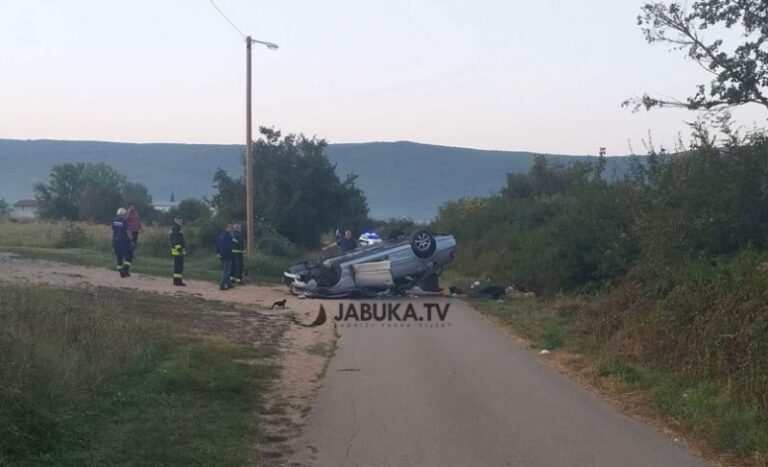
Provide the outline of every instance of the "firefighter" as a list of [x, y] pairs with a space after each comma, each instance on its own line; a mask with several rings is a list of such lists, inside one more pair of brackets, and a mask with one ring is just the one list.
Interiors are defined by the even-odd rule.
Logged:
[[174, 219], [174, 223], [171, 228], [170, 238], [171, 254], [174, 260], [173, 281], [173, 286], [187, 286], [183, 281], [184, 257], [187, 254], [185, 240], [182, 231], [182, 225], [183, 221], [181, 216], [176, 216]]
[[233, 224], [232, 243], [232, 272], [230, 278], [230, 282], [235, 285], [243, 284], [244, 262], [244, 256], [246, 252], [246, 247], [242, 235], [242, 226], [239, 224]]
[[129, 236], [128, 227], [125, 217], [127, 210], [121, 207], [117, 210], [116, 217], [112, 223], [112, 232], [113, 234], [112, 241], [117, 260], [117, 269], [122, 279], [130, 276], [129, 269], [131, 264], [132, 254], [131, 240]]

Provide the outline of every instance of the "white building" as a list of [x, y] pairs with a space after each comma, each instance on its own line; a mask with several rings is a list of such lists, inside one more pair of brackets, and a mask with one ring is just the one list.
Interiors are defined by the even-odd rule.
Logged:
[[162, 202], [153, 204], [152, 207], [158, 211], [166, 213], [177, 207], [179, 203], [174, 201], [172, 202]]
[[12, 207], [10, 214], [10, 218], [21, 219], [34, 219], [38, 218], [38, 214], [39, 202], [34, 199], [24, 199], [15, 203]]

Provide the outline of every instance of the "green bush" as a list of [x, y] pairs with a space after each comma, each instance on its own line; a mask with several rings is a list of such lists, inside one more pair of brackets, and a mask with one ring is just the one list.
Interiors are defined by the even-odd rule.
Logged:
[[273, 277], [282, 277], [283, 273], [291, 263], [291, 260], [287, 258], [265, 255], [258, 253], [254, 255], [249, 254], [245, 260], [245, 266], [252, 281], [255, 277], [262, 277], [266, 276]]
[[80, 225], [72, 223], [67, 223], [61, 230], [58, 237], [55, 242], [55, 248], [78, 248], [91, 246], [91, 239], [84, 228]]
[[256, 251], [265, 255], [287, 258], [293, 258], [297, 256], [299, 250], [290, 241], [283, 237], [278, 235], [269, 235], [259, 238], [255, 243], [255, 247]]
[[137, 249], [137, 254], [159, 257], [166, 257], [170, 255], [170, 228], [164, 229], [157, 228], [155, 229], [146, 229], [140, 234]]

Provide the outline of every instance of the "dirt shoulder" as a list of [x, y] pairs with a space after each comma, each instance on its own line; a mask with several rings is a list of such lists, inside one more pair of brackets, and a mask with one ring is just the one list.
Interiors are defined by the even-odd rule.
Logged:
[[[192, 280], [187, 280], [187, 287], [174, 287], [170, 278], [162, 278], [133, 272], [130, 278], [123, 279], [114, 271], [97, 268], [71, 265], [42, 260], [25, 259], [15, 255], [0, 252], [0, 281], [45, 284], [67, 288], [82, 288], [105, 287], [175, 296], [181, 299], [195, 298], [233, 304], [238, 308], [246, 307], [266, 319], [284, 322], [288, 326], [278, 346], [280, 350], [279, 364], [281, 368], [279, 382], [272, 391], [262, 417], [266, 431], [263, 438], [269, 442], [268, 457], [277, 465], [288, 453], [292, 441], [299, 433], [314, 397], [320, 387], [326, 366], [335, 346], [334, 328], [332, 323], [313, 328], [295, 326], [292, 321], [311, 322], [319, 308], [321, 302], [313, 300], [300, 300], [289, 294], [285, 288], [278, 286], [264, 286], [248, 285], [227, 291], [220, 291], [215, 283]], [[269, 309], [273, 303], [285, 299], [287, 304], [282, 308]], [[213, 321], [210, 326], [217, 326]]]

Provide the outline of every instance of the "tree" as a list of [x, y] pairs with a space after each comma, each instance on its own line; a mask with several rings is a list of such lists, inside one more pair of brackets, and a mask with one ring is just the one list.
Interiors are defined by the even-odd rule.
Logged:
[[[272, 226], [280, 233], [296, 244], [307, 247], [318, 247], [323, 233], [342, 225], [358, 229], [363, 228], [368, 222], [368, 209], [364, 194], [355, 184], [355, 176], [351, 173], [342, 182], [324, 152], [327, 145], [325, 140], [290, 134], [283, 137], [280, 131], [262, 127], [260, 131], [262, 137], [254, 144], [254, 212], [260, 223]], [[226, 221], [245, 218], [245, 185], [242, 179], [234, 179], [220, 169], [213, 179], [218, 192], [213, 201], [218, 213]]]
[[[678, 107], [693, 110], [719, 110], [753, 102], [768, 108], [768, 0], [698, 0], [687, 9], [677, 3], [648, 3], [643, 6], [638, 21], [648, 43], [667, 43], [675, 49], [686, 51], [688, 57], [697, 63], [712, 75], [712, 80], [707, 84], [699, 84], [694, 95], [683, 100], [654, 97], [647, 94], [624, 102], [623, 106], [634, 105], [634, 109], [660, 107]], [[725, 28], [738, 33], [739, 43], [732, 47], [724, 46], [724, 39], [706, 39], [703, 33], [714, 28]]]
[[118, 207], [130, 202], [135, 203], [140, 210], [151, 211], [151, 196], [143, 185], [132, 183], [106, 163], [65, 163], [54, 167], [51, 172], [49, 184], [39, 183], [35, 186], [36, 196], [40, 203], [40, 215], [44, 218], [75, 220], [90, 220], [104, 222], [113, 218]]
[[0, 198], [0, 217], [4, 217], [8, 215], [10, 212], [10, 207], [4, 198]]
[[246, 218], [246, 194], [245, 183], [242, 177], [238, 179], [234, 179], [228, 175], [225, 170], [219, 168], [214, 175], [214, 186], [216, 193], [213, 197], [212, 203], [216, 210], [218, 218], [223, 219], [227, 222], [237, 219], [241, 220]]
[[128, 181], [124, 186], [122, 196], [126, 204], [133, 203], [138, 211], [142, 215], [143, 219], [149, 221], [156, 217], [156, 212], [152, 205], [152, 197], [149, 193], [148, 189], [145, 185]]
[[193, 222], [199, 219], [209, 219], [212, 215], [210, 206], [204, 201], [192, 198], [186, 198], [180, 202], [178, 206], [172, 209], [169, 216], [171, 219], [177, 216], [181, 216], [185, 222]]

